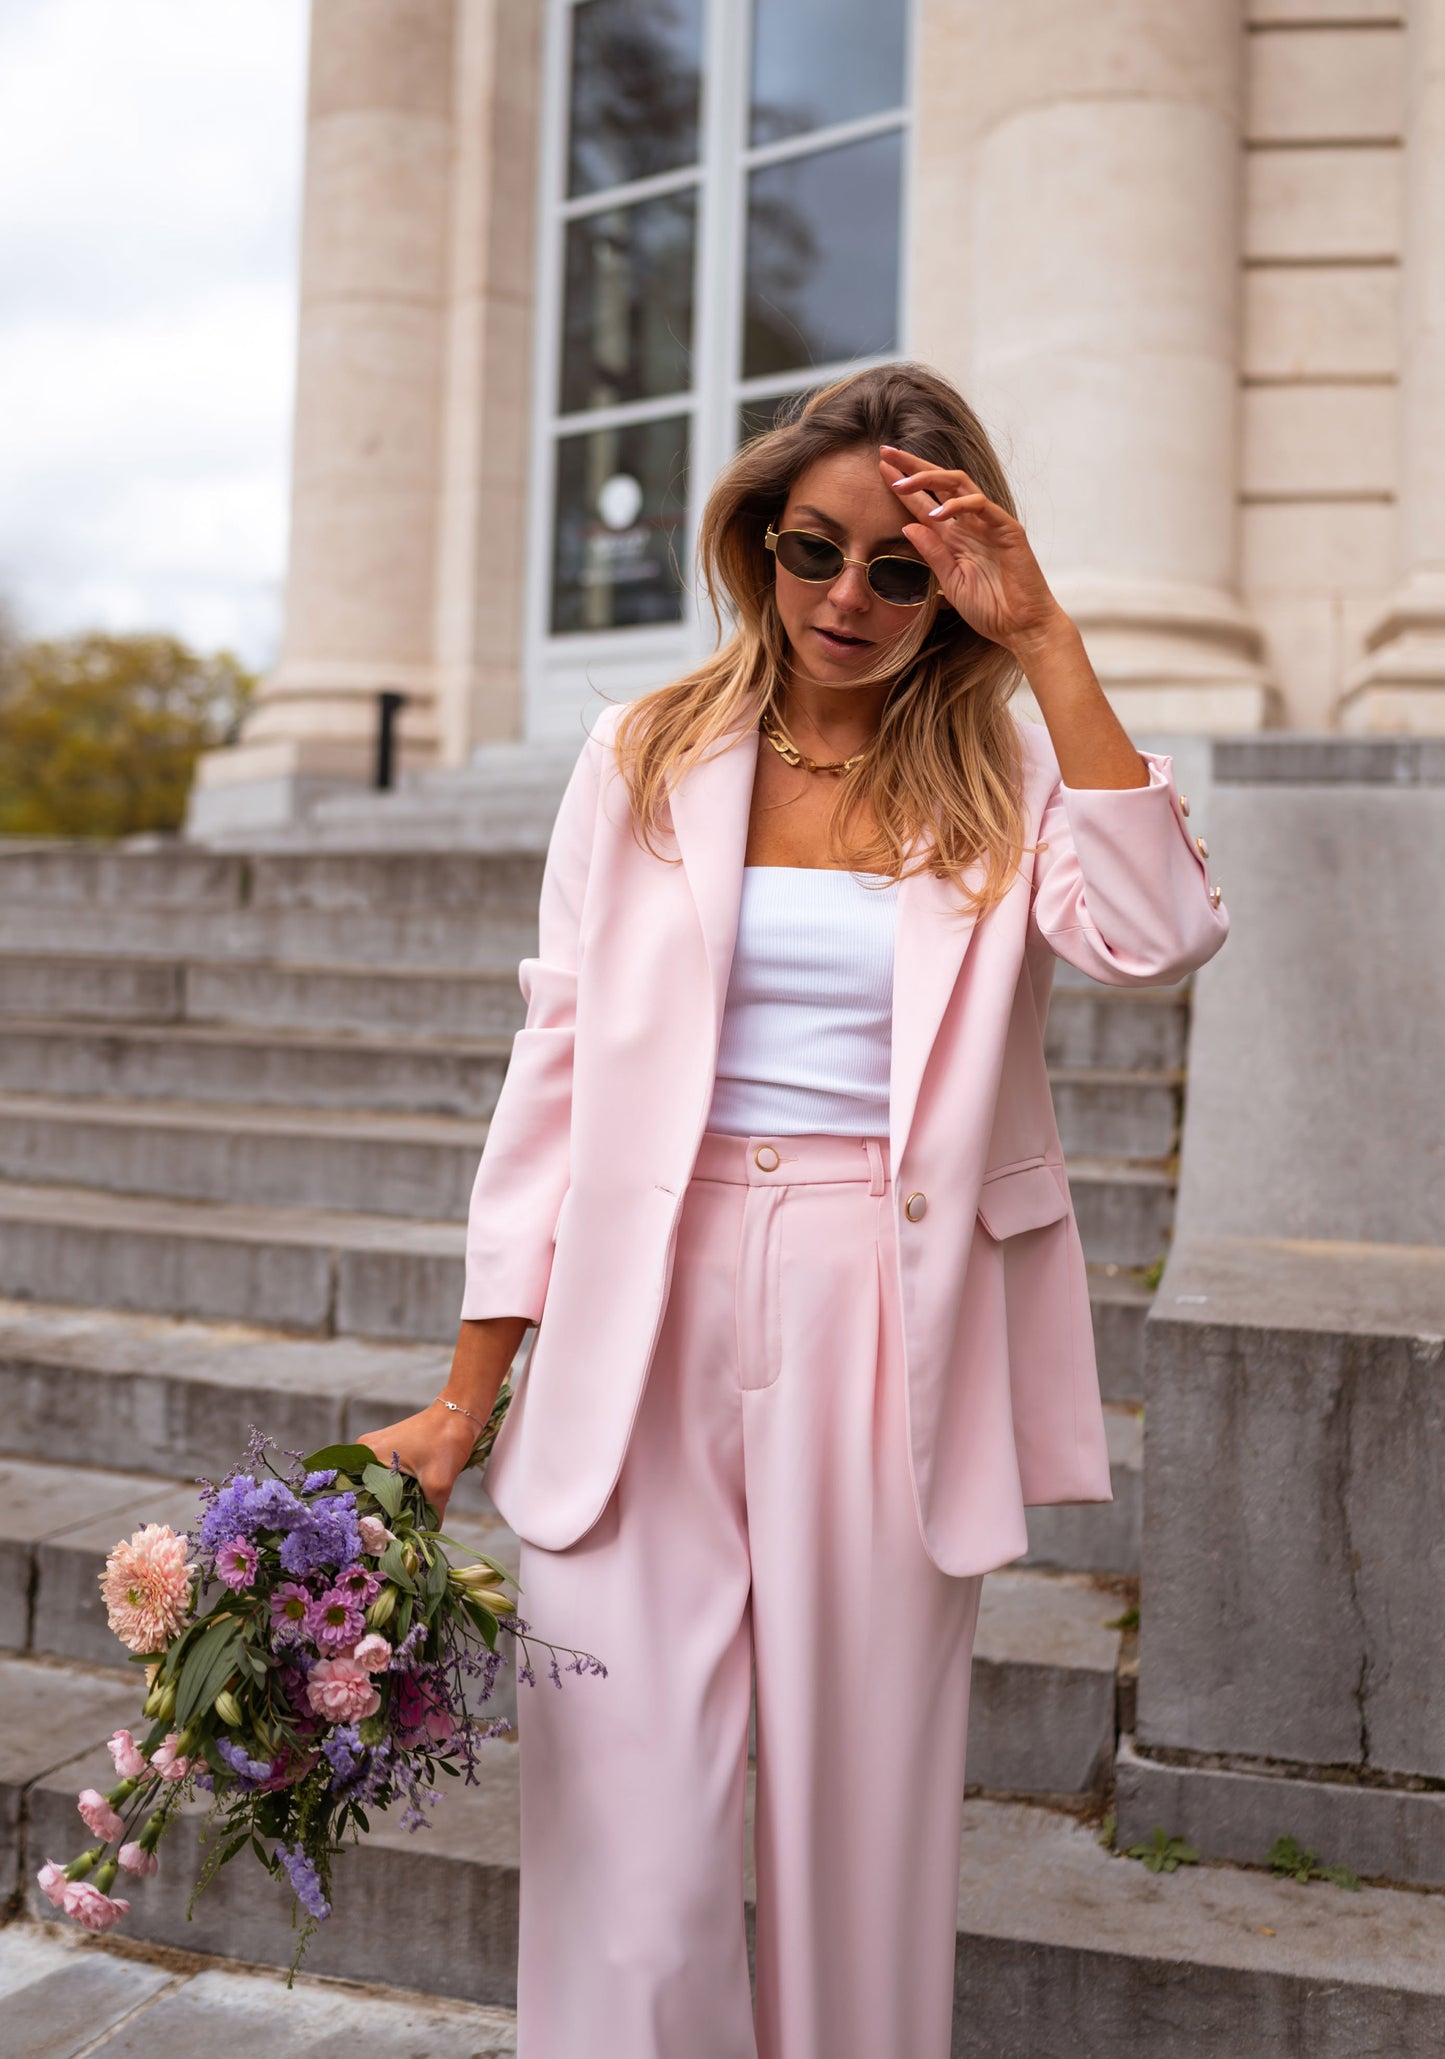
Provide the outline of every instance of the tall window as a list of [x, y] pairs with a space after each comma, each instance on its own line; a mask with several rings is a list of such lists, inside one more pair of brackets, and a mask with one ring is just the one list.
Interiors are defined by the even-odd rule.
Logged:
[[909, 0], [551, 0], [540, 395], [535, 447], [529, 730], [574, 735], [589, 676], [622, 693], [668, 678], [711, 643], [711, 616], [692, 594], [692, 541], [707, 486], [742, 438], [769, 424], [781, 398], [904, 349], [903, 243], [907, 180]]

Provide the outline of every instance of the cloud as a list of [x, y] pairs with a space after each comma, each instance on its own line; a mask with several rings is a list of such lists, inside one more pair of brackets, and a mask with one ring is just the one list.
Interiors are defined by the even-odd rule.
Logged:
[[6, 428], [0, 447], [0, 586], [15, 598], [25, 626], [44, 633], [88, 626], [173, 628], [201, 643], [231, 642], [260, 664], [275, 653], [284, 562], [304, 121], [306, 6], [299, 0], [9, 0], [0, 19], [0, 389]]

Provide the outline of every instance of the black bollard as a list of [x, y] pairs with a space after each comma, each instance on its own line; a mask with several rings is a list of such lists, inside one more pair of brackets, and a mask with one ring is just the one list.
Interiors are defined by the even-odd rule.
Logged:
[[395, 757], [397, 716], [405, 703], [406, 695], [396, 690], [382, 690], [378, 696], [379, 718], [378, 725], [374, 785], [377, 790], [388, 790], [393, 786]]

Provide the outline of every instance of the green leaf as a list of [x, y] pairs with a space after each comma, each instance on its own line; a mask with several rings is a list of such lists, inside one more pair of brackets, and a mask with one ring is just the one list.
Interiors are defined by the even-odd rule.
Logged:
[[468, 1597], [462, 1605], [468, 1617], [481, 1636], [489, 1651], [495, 1651], [498, 1632], [498, 1623], [485, 1608]]
[[362, 1484], [373, 1496], [389, 1519], [396, 1520], [401, 1508], [404, 1484], [401, 1474], [375, 1462], [365, 1468], [361, 1476]]
[[250, 1840], [249, 1832], [244, 1831], [225, 1846], [216, 1862], [215, 1870], [218, 1870], [236, 1856]]
[[413, 1595], [417, 1592], [416, 1583], [405, 1567], [400, 1546], [395, 1540], [388, 1545], [379, 1562], [379, 1569], [384, 1579], [388, 1579], [406, 1594]]
[[367, 1446], [355, 1443], [339, 1443], [324, 1448], [308, 1456], [303, 1462], [307, 1471], [317, 1471], [333, 1469], [346, 1472], [359, 1480], [367, 1467], [377, 1464], [377, 1454]]
[[201, 1709], [208, 1707], [234, 1670], [236, 1648], [242, 1636], [242, 1625], [235, 1618], [225, 1618], [211, 1623], [187, 1656], [178, 1684], [175, 1727], [182, 1731]]

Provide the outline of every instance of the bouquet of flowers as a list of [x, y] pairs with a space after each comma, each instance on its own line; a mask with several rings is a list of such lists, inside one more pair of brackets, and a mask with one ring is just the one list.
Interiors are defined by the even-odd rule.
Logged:
[[[330, 1914], [331, 1869], [345, 1842], [369, 1831], [369, 1810], [404, 1800], [403, 1826], [422, 1828], [440, 1774], [474, 1783], [479, 1746], [511, 1730], [505, 1719], [482, 1721], [472, 1710], [490, 1696], [502, 1660], [497, 1631], [507, 1630], [524, 1651], [517, 1679], [534, 1685], [527, 1624], [516, 1612], [505, 1568], [487, 1555], [454, 1565], [434, 1512], [413, 1475], [380, 1464], [366, 1445], [340, 1445], [273, 1464], [271, 1441], [253, 1430], [245, 1456], [219, 1486], [203, 1481], [201, 1513], [193, 1537], [150, 1523], [112, 1549], [100, 1580], [112, 1629], [146, 1671], [145, 1734], [119, 1729], [108, 1742], [118, 1780], [108, 1793], [84, 1789], [77, 1806], [96, 1842], [64, 1866], [48, 1860], [37, 1876], [49, 1902], [93, 1931], [109, 1930], [131, 1907], [112, 1891], [121, 1873], [137, 1879], [158, 1871], [157, 1847], [185, 1797], [210, 1794], [204, 1862], [191, 1903], [225, 1863], [245, 1851], [291, 1885], [301, 1922], [293, 1972], [315, 1927]], [[572, 1651], [566, 1671], [606, 1673], [593, 1655]], [[551, 1679], [561, 1686], [557, 1646], [549, 1646]], [[495, 1410], [479, 1456], [495, 1434]]]

